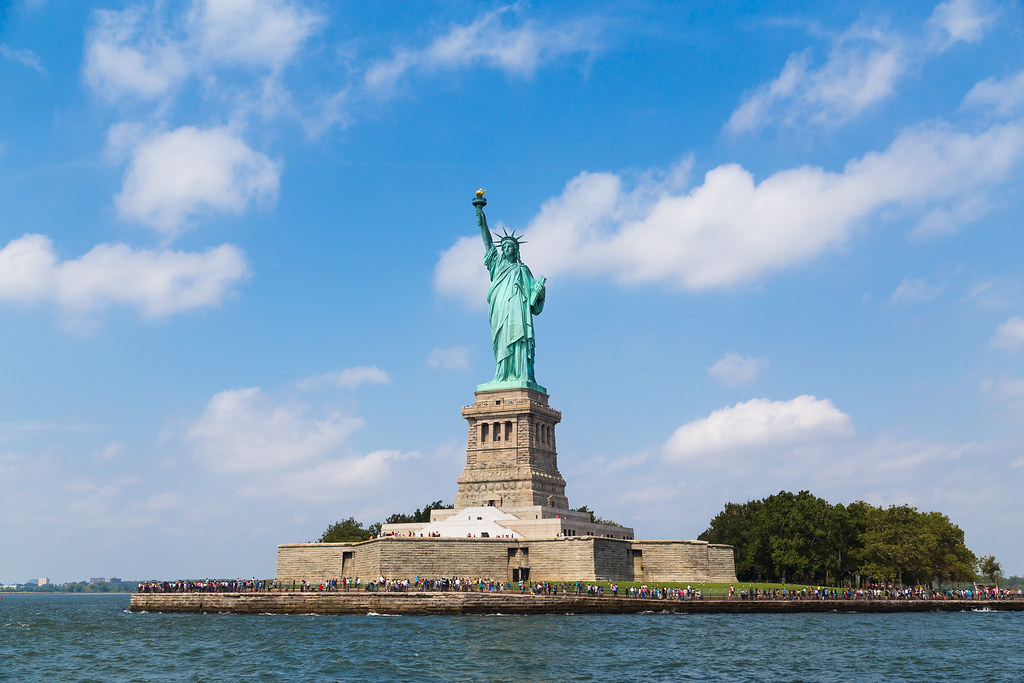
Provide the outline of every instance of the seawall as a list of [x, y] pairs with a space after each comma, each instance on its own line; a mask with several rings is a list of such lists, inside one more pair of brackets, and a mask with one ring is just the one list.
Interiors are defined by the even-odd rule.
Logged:
[[562, 595], [557, 596], [502, 593], [446, 592], [375, 593], [363, 591], [344, 592], [182, 593], [137, 593], [131, 595], [130, 610], [136, 612], [366, 615], [370, 613], [395, 615], [538, 614], [624, 614], [667, 611], [691, 614], [710, 613], [781, 613], [850, 612], [888, 613], [907, 612], [957, 612], [977, 610], [1008, 611], [1024, 611], [1024, 600], [771, 600], [757, 601], [718, 598], [684, 601]]

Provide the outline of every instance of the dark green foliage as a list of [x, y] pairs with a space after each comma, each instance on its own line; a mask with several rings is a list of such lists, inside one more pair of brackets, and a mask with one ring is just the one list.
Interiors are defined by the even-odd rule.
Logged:
[[834, 505], [805, 491], [795, 494], [783, 491], [767, 498], [742, 504], [728, 503], [699, 538], [709, 542], [729, 544], [735, 546], [737, 575], [740, 580], [795, 582], [829, 585], [851, 585], [858, 576], [865, 580], [906, 584], [958, 583], [972, 580], [975, 557], [964, 544], [963, 531], [938, 511], [923, 513], [910, 506], [875, 507], [861, 501], [846, 506]]
[[352, 517], [330, 525], [320, 538], [318, 542], [325, 543], [357, 542], [371, 539], [371, 531], [363, 528], [363, 525]]
[[1012, 589], [1020, 589], [1024, 588], [1024, 576], [1010, 575], [1012, 576], [1005, 577], [1000, 585], [1005, 588]]
[[572, 511], [586, 513], [590, 514], [590, 519], [592, 523], [621, 527], [622, 525], [614, 521], [598, 517], [595, 512], [591, 510], [588, 506], [584, 505], [578, 508], [571, 509]]
[[[371, 524], [364, 529], [362, 523], [352, 517], [333, 524], [320, 536], [319, 542], [323, 543], [340, 542], [355, 542], [364, 541], [380, 535], [383, 523], [378, 521]], [[396, 513], [389, 516], [384, 523], [409, 523], [430, 522], [430, 510], [441, 509], [453, 509], [453, 505], [437, 500], [410, 514]]]
[[444, 503], [439, 499], [410, 514], [396, 513], [389, 516], [384, 522], [389, 524], [402, 523], [424, 523], [430, 521], [430, 510], [453, 509], [453, 505]]
[[1001, 564], [995, 559], [994, 555], [987, 555], [978, 559], [978, 571], [982, 578], [991, 583], [1002, 583], [1004, 578], [1002, 572]]

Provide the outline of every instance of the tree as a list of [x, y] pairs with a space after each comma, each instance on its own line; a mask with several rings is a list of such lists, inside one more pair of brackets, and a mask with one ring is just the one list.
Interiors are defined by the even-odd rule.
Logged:
[[849, 585], [855, 575], [866, 575], [876, 580], [920, 584], [970, 581], [977, 560], [964, 543], [963, 531], [940, 512], [923, 513], [907, 505], [878, 508], [859, 500], [847, 506], [834, 505], [805, 491], [796, 494], [781, 491], [764, 499], [740, 504], [730, 502], [712, 519], [708, 529], [698, 537], [702, 540], [734, 546], [737, 577], [741, 580], [793, 581], [831, 585]]
[[372, 534], [370, 530], [364, 529], [362, 523], [357, 521], [352, 517], [335, 523], [329, 526], [325, 532], [320, 537], [319, 542], [324, 543], [336, 543], [365, 541], [370, 539]]
[[868, 527], [863, 537], [866, 562], [863, 570], [876, 578], [901, 584], [905, 581], [917, 583], [929, 575], [928, 556], [935, 541], [930, 529], [925, 525], [917, 509], [907, 505], [875, 508], [869, 520]]
[[1001, 583], [1003, 579], [1001, 564], [995, 559], [994, 555], [986, 555], [978, 559], [978, 568], [979, 572], [983, 578], [987, 579], [989, 583]]
[[763, 506], [763, 501], [751, 501], [740, 504], [729, 502], [722, 511], [712, 519], [707, 530], [699, 535], [698, 539], [712, 543], [731, 545], [735, 550], [735, 564], [737, 577], [741, 580], [764, 579], [767, 565], [763, 557], [762, 538], [755, 536], [754, 526], [756, 517]]
[[432, 510], [451, 509], [455, 507], [451, 504], [446, 504], [440, 500], [426, 504], [422, 509], [417, 509], [412, 514], [396, 513], [389, 516], [384, 522], [388, 524], [407, 523], [424, 523], [430, 521], [430, 514]]
[[578, 508], [571, 509], [571, 511], [577, 512], [588, 513], [590, 517], [590, 521], [593, 523], [621, 527], [622, 525], [614, 521], [598, 517], [595, 512], [585, 505]]
[[978, 562], [976, 556], [966, 546], [964, 540], [964, 532], [945, 515], [938, 512], [929, 512], [923, 514], [923, 521], [929, 527], [933, 541], [928, 559], [929, 571], [928, 582], [950, 582], [957, 583], [971, 581], [974, 577], [974, 569]]

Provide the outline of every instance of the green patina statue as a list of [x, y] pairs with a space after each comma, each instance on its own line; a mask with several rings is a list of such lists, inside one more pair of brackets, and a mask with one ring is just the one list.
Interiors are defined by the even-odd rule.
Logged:
[[545, 276], [534, 278], [528, 267], [520, 261], [520, 244], [524, 242], [513, 233], [497, 235], [501, 250], [496, 249], [483, 209], [487, 202], [482, 189], [477, 191], [473, 203], [485, 248], [484, 264], [488, 269], [491, 283], [487, 295], [492, 342], [496, 368], [493, 380], [477, 387], [478, 391], [512, 388], [528, 388], [547, 393], [545, 388], [536, 383], [534, 368], [535, 341], [533, 316], [542, 313], [545, 297]]

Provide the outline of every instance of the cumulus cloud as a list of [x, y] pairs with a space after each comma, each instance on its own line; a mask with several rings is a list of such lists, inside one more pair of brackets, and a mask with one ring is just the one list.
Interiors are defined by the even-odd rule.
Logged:
[[963, 103], [965, 107], [981, 109], [988, 109], [1001, 116], [1011, 116], [1024, 110], [1024, 70], [1002, 80], [991, 78], [976, 84], [965, 97]]
[[830, 400], [804, 395], [788, 401], [772, 401], [768, 399], [754, 399], [715, 411], [707, 417], [686, 424], [676, 430], [662, 450], [667, 460], [678, 462], [725, 462], [711, 457], [726, 454], [747, 453], [786, 446], [852, 436], [854, 432], [851, 417], [836, 408]]
[[958, 42], [978, 41], [993, 18], [969, 0], [950, 0], [937, 6], [921, 35], [905, 35], [875, 27], [857, 24], [836, 37], [825, 63], [815, 68], [810, 50], [791, 54], [777, 78], [754, 89], [734, 111], [725, 127], [726, 131], [734, 135], [752, 132], [770, 123], [832, 125], [842, 124], [893, 94], [902, 79], [926, 60]]
[[310, 467], [294, 469], [275, 477], [273, 481], [258, 481], [250, 483], [241, 490], [242, 495], [259, 497], [282, 496], [317, 502], [326, 502], [337, 500], [340, 495], [357, 493], [369, 485], [382, 482], [389, 476], [391, 464], [419, 456], [417, 452], [408, 453], [396, 450], [378, 450], [365, 455], [326, 461]]
[[279, 70], [292, 59], [306, 41], [324, 21], [323, 17], [298, 3], [291, 3], [280, 0], [196, 0], [188, 15], [190, 35], [194, 37], [203, 58], [224, 62]]
[[186, 431], [185, 439], [202, 467], [209, 470], [243, 472], [254, 471], [282, 471], [298, 464], [322, 458], [336, 451], [364, 421], [335, 411], [315, 415], [308, 405], [279, 399], [264, 393], [257, 387], [240, 389], [223, 391], [213, 396], [202, 414]]
[[119, 243], [98, 245], [78, 259], [59, 261], [50, 238], [36, 234], [28, 234], [10, 242], [0, 250], [0, 300], [29, 304], [44, 302], [55, 304], [66, 313], [75, 316], [101, 310], [111, 304], [136, 305], [146, 317], [157, 318], [188, 310], [218, 305], [249, 273], [244, 256], [235, 246], [224, 245], [202, 252], [186, 252], [167, 250], [136, 250]]
[[708, 374], [725, 386], [730, 387], [742, 386], [753, 382], [761, 371], [768, 367], [768, 362], [764, 359], [741, 355], [731, 352], [724, 355], [711, 366], [707, 368]]
[[274, 202], [278, 191], [280, 167], [265, 155], [251, 149], [227, 127], [201, 129], [191, 126], [184, 126], [173, 131], [155, 134], [137, 145], [125, 175], [122, 189], [115, 199], [119, 216], [125, 219], [138, 221], [169, 236], [176, 235], [191, 218], [198, 215], [219, 212], [241, 213], [254, 201]]
[[336, 386], [353, 389], [368, 382], [390, 382], [388, 374], [375, 367], [357, 367], [313, 377], [296, 383], [283, 392], [265, 392], [256, 387], [222, 391], [214, 395], [198, 418], [185, 423], [181, 438], [193, 457], [204, 470], [237, 476], [236, 492], [249, 497], [281, 497], [325, 503], [347, 493], [354, 496], [364, 493], [367, 485], [387, 479], [394, 462], [419, 457], [417, 452], [381, 449], [366, 453], [355, 452], [348, 444], [351, 435], [363, 426], [364, 420], [332, 405], [330, 401], [315, 406], [304, 394], [292, 391], [328, 386]]
[[[707, 172], [702, 183], [686, 191], [680, 188], [680, 174], [644, 175], [630, 187], [618, 174], [583, 172], [569, 182], [561, 195], [546, 201], [527, 227], [524, 258], [536, 274], [570, 274], [582, 277], [609, 277], [625, 284], [660, 283], [689, 291], [735, 286], [808, 260], [843, 243], [868, 216], [886, 207], [915, 217], [942, 208], [963, 220], [978, 218], [958, 211], [1009, 177], [1024, 157], [1024, 121], [997, 124], [975, 135], [956, 131], [942, 122], [903, 131], [886, 150], [850, 160], [840, 172], [810, 166], [781, 170], [757, 183], [751, 173], [737, 164], [724, 164]], [[487, 279], [478, 238], [464, 237], [442, 254], [435, 269], [434, 284], [439, 293], [461, 297], [474, 305], [482, 305]]]
[[515, 26], [507, 26], [505, 21], [516, 16], [515, 6], [507, 6], [497, 10], [485, 13], [469, 24], [453, 26], [447, 33], [420, 50], [400, 49], [389, 59], [374, 63], [365, 73], [365, 85], [370, 91], [389, 92], [403, 75], [414, 70], [431, 72], [444, 69], [455, 69], [477, 64], [501, 70], [520, 77], [527, 77], [533, 74], [541, 64], [565, 54], [595, 50], [597, 43], [597, 26], [592, 22], [584, 21], [539, 27], [529, 21]]
[[278, 0], [194, 0], [182, 20], [174, 19], [167, 21], [161, 16], [159, 4], [151, 11], [139, 5], [120, 10], [96, 10], [92, 27], [87, 34], [83, 71], [86, 81], [96, 92], [109, 99], [132, 96], [144, 99], [155, 99], [167, 95], [191, 75], [209, 73], [217, 66], [240, 66], [277, 73], [289, 63], [301, 47], [323, 22], [323, 17], [300, 4]]
[[997, 328], [996, 333], [991, 343], [995, 347], [1010, 351], [1015, 351], [1020, 349], [1024, 344], [1024, 318], [1020, 317], [1012, 317]]
[[806, 121], [818, 124], [834, 124], [843, 123], [894, 92], [896, 84], [907, 69], [902, 43], [897, 37], [880, 32], [865, 34], [848, 34], [832, 49], [828, 61], [817, 69], [811, 68], [811, 54], [807, 52], [791, 55], [778, 78], [756, 90], [732, 113], [725, 127], [729, 133], [736, 134], [754, 131], [777, 118], [788, 124]]
[[926, 25], [926, 31], [931, 31], [931, 48], [939, 52], [958, 42], [974, 43], [982, 38], [985, 32], [995, 21], [995, 14], [987, 8], [985, 3], [974, 0], [948, 0], [937, 5]]
[[365, 384], [372, 383], [387, 384], [391, 382], [391, 377], [387, 372], [375, 366], [359, 366], [323, 374], [303, 379], [296, 383], [296, 387], [301, 391], [306, 391], [329, 387], [341, 389], [353, 390]]
[[456, 346], [448, 348], [436, 347], [431, 350], [426, 362], [427, 366], [446, 369], [463, 369], [469, 367], [469, 349], [463, 346]]
[[180, 45], [164, 36], [163, 32], [152, 30], [150, 15], [140, 7], [132, 7], [121, 11], [95, 10], [94, 25], [87, 34], [83, 71], [86, 81], [96, 92], [109, 99], [130, 96], [150, 99], [165, 95], [188, 75], [189, 68]]

